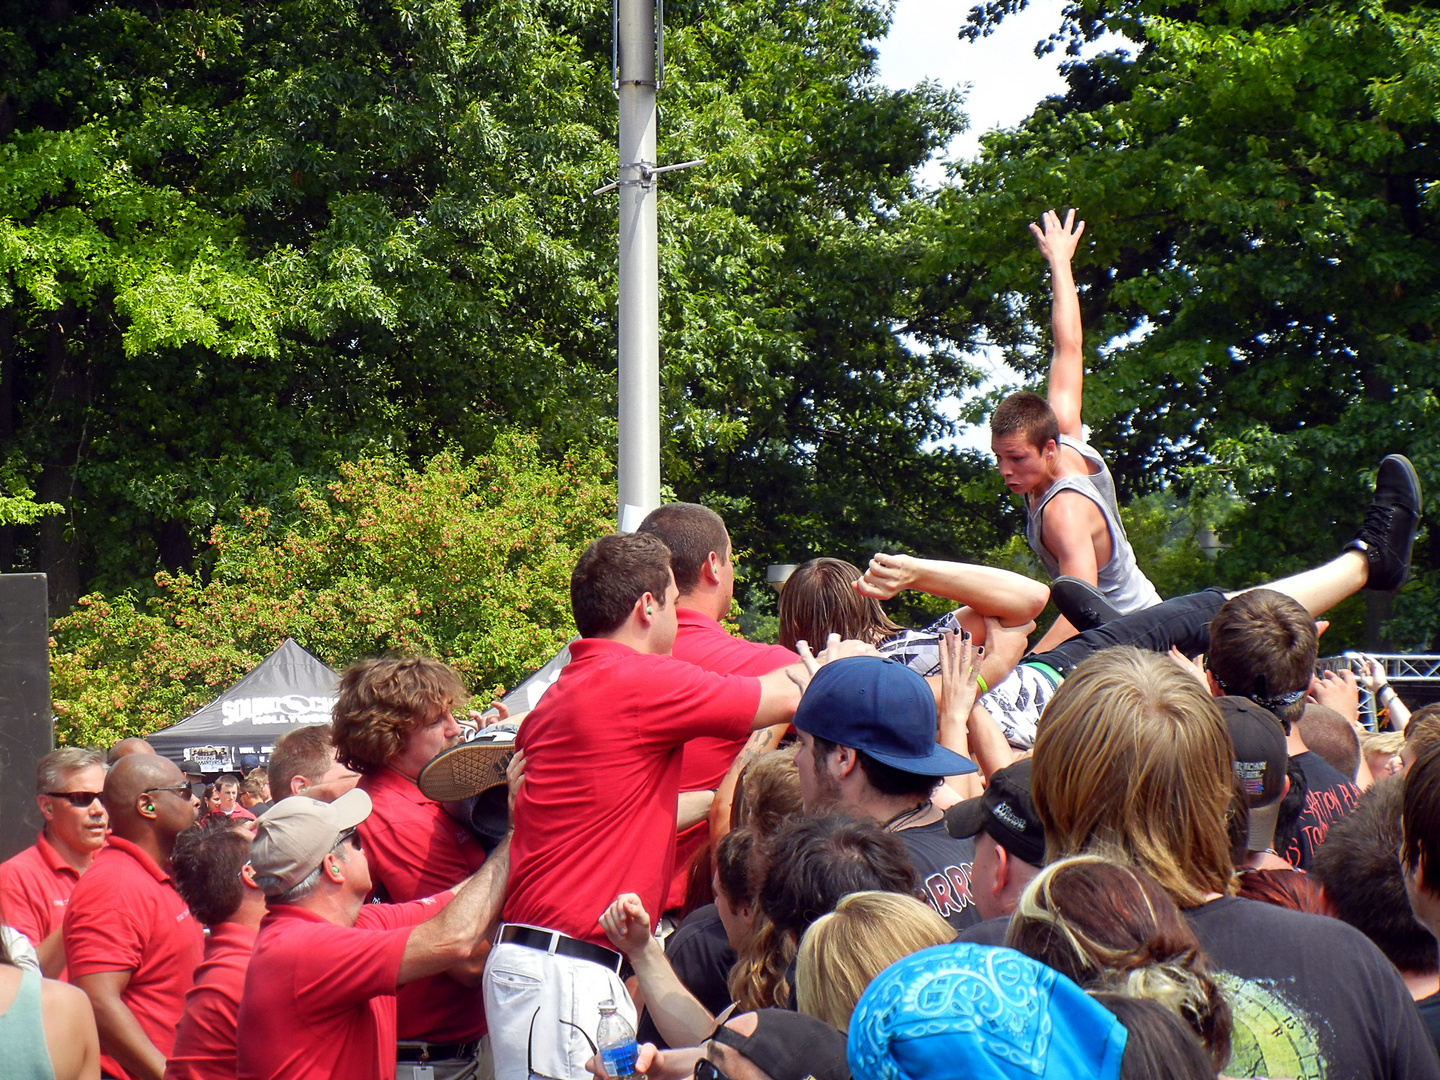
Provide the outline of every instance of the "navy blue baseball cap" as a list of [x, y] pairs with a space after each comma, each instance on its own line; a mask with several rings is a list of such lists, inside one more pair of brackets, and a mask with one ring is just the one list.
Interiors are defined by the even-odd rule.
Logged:
[[939, 777], [965, 774], [977, 771], [976, 765], [964, 756], [936, 744], [937, 714], [934, 696], [926, 680], [900, 661], [869, 656], [838, 659], [822, 666], [810, 681], [792, 721], [797, 730], [865, 753], [880, 762], [907, 773]]

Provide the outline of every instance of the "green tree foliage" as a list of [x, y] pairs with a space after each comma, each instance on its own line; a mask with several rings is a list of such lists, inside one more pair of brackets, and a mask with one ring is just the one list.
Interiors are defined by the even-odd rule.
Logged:
[[[1046, 102], [1015, 131], [987, 136], [981, 161], [961, 171], [942, 208], [947, 222], [931, 266], [951, 302], [952, 337], [978, 325], [1026, 371], [1041, 370], [1047, 294], [1039, 260], [1025, 250], [1020, 225], [1048, 206], [1078, 206], [1091, 226], [1077, 266], [1093, 374], [1086, 387], [1087, 414], [1129, 493], [1153, 490], [1166, 479], [1201, 492], [1234, 492], [1245, 501], [1222, 529], [1234, 546], [1219, 559], [1220, 576], [1250, 582], [1332, 556], [1362, 516], [1373, 468], [1385, 452], [1411, 455], [1432, 493], [1440, 491], [1440, 406], [1435, 394], [1440, 283], [1440, 161], [1434, 152], [1440, 118], [1440, 14], [1434, 6], [1351, 0], [1297, 7], [1271, 1], [1182, 5], [1159, 0], [1104, 0], [1069, 6], [1052, 42], [1070, 47], [1107, 31], [1128, 36], [1131, 47], [1069, 64], [1067, 95]], [[1411, 645], [1437, 638], [1436, 568], [1440, 568], [1440, 530], [1430, 529], [1417, 548], [1418, 584], [1399, 597], [1394, 634]], [[976, 36], [1025, 0], [998, 0], [971, 15]]]
[[[47, 570], [58, 613], [85, 590], [147, 589], [156, 568], [179, 572], [207, 564], [209, 531], [257, 505], [283, 515], [295, 485], [334, 477], [339, 463], [371, 454], [419, 463], [447, 446], [475, 455], [511, 424], [538, 431], [545, 453], [613, 443], [616, 227], [614, 198], [588, 194], [615, 172], [608, 5], [600, 0], [325, 0], [0, 3], [0, 439], [46, 503], [63, 504], [66, 513], [35, 529], [0, 529], [0, 563]], [[949, 428], [934, 403], [973, 379], [943, 334], [920, 266], [930, 223], [910, 171], [964, 125], [956, 96], [932, 85], [895, 93], [877, 85], [871, 41], [887, 30], [888, 6], [868, 0], [749, 0], [735, 5], [669, 4], [666, 89], [661, 97], [661, 160], [708, 156], [705, 168], [666, 179], [660, 205], [666, 477], [678, 495], [721, 504], [759, 561], [901, 543], [938, 555], [980, 551], [998, 539], [996, 490], [973, 457], [926, 451]]]
[[490, 454], [468, 463], [443, 453], [416, 470], [372, 458], [341, 466], [340, 478], [323, 489], [304, 484], [294, 491], [292, 512], [283, 526], [266, 507], [247, 511], [239, 526], [218, 526], [210, 538], [215, 554], [213, 575], [159, 572], [152, 597], [88, 595], [54, 627], [52, 690], [59, 742], [77, 745], [145, 734], [175, 722], [231, 684], [289, 636], [337, 669], [362, 657], [391, 652], [437, 656], [453, 665], [476, 694], [511, 684], [550, 658], [572, 634], [568, 579], [581, 549], [608, 528], [615, 497], [612, 468], [601, 457], [572, 457], [557, 465], [542, 459], [535, 438], [503, 435]]

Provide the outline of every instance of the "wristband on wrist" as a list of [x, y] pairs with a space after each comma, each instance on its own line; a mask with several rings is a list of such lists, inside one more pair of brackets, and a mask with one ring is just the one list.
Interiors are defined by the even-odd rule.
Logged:
[[988, 687], [984, 678], [977, 673], [976, 679], [979, 692], [982, 695], [988, 692]]

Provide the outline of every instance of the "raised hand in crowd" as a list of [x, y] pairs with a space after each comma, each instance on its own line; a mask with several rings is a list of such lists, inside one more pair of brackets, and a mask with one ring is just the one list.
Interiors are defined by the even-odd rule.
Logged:
[[714, 1017], [679, 980], [651, 929], [651, 920], [638, 895], [627, 893], [620, 895], [600, 916], [598, 921], [611, 943], [629, 959], [639, 982], [644, 1002], [657, 1028], [667, 1043], [680, 1046], [695, 1045], [707, 1038], [716, 1025]]
[[803, 692], [808, 686], [810, 680], [821, 666], [836, 660], [858, 656], [874, 656], [880, 654], [873, 645], [854, 639], [842, 639], [838, 633], [830, 633], [827, 638], [825, 646], [819, 654], [813, 653], [809, 643], [804, 640], [796, 641], [795, 648], [801, 659], [801, 664], [785, 669], [790, 678]]
[[[969, 731], [976, 698], [978, 694], [979, 664], [985, 647], [975, 645], [970, 634], [963, 631], [959, 636], [949, 631], [942, 636], [939, 649], [941, 690], [938, 705], [938, 726], [937, 743], [971, 760], [975, 759]], [[946, 778], [945, 787], [954, 793], [954, 801], [978, 796], [984, 792], [980, 772]], [[1008, 745], [992, 719], [990, 725], [1008, 757]]]
[[1208, 691], [1209, 685], [1206, 673], [1205, 658], [1204, 654], [1198, 654], [1192, 657], [1187, 657], [1184, 652], [1172, 644], [1167, 654], [1181, 669], [1195, 676]]
[[1364, 734], [1369, 734], [1359, 722], [1359, 689], [1357, 679], [1350, 670], [1340, 671], [1325, 671], [1312, 678], [1307, 694], [1308, 700], [1329, 708], [1338, 713]]
[[1358, 681], [1371, 692], [1375, 699], [1377, 711], [1383, 710], [1388, 720], [1388, 728], [1392, 730], [1402, 730], [1410, 720], [1411, 711], [1399, 697], [1389, 683], [1384, 664], [1375, 657], [1366, 656]]

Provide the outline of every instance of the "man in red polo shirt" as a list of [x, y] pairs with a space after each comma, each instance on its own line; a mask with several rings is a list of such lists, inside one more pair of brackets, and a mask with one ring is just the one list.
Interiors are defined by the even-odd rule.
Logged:
[[[485, 968], [485, 1000], [497, 1080], [527, 1080], [531, 1073], [561, 1080], [584, 1080], [602, 1001], [609, 998], [634, 1022], [633, 1005], [617, 974], [620, 958], [610, 947], [597, 918], [621, 892], [634, 892], [657, 908], [672, 876], [682, 747], [692, 738], [708, 734], [739, 741], [751, 730], [784, 723], [795, 711], [806, 672], [800, 664], [756, 678], [715, 674], [667, 655], [677, 635], [677, 593], [666, 545], [652, 534], [610, 535], [590, 545], [571, 574], [571, 605], [581, 640], [570, 643], [571, 662], [522, 725], [517, 742], [525, 754], [525, 780], [515, 805], [514, 864], [501, 932]], [[854, 652], [855, 642], [835, 652]]]
[[188, 991], [203, 953], [203, 932], [173, 887], [169, 867], [176, 836], [193, 823], [195, 814], [186, 777], [173, 762], [153, 754], [131, 754], [114, 763], [104, 783], [104, 801], [114, 833], [75, 888], [64, 921], [64, 943], [71, 979], [90, 997], [99, 1031], [103, 1073], [119, 1080], [161, 1080]]
[[396, 993], [399, 987], [473, 962], [487, 942], [502, 900], [509, 861], [508, 840], [495, 849], [485, 866], [451, 893], [399, 905], [365, 903], [372, 888], [368, 862], [357, 828], [370, 815], [372, 804], [367, 792], [357, 788], [326, 804], [300, 795], [282, 800], [262, 817], [251, 850], [251, 866], [269, 904], [248, 970], [239, 1013], [238, 1080], [394, 1080], [397, 1074], [395, 1053]]
[[165, 1080], [234, 1080], [236, 1070], [237, 1023], [245, 976], [266, 905], [248, 862], [253, 826], [247, 822], [226, 823], [219, 820], [184, 831], [177, 840], [171, 861], [176, 888], [198, 921], [208, 928], [203, 962], [197, 970], [194, 984], [187, 997], [165, 1073]]
[[[377, 897], [392, 903], [405, 903], [433, 895], [455, 886], [482, 867], [487, 856], [477, 837], [419, 790], [415, 780], [422, 767], [461, 735], [453, 712], [465, 702], [465, 690], [457, 674], [440, 661], [424, 658], [367, 660], [348, 669], [342, 676], [333, 713], [332, 736], [338, 761], [363, 774], [358, 786], [370, 795], [375, 812], [359, 827]], [[427, 1062], [437, 1080], [472, 1077], [478, 1068], [488, 1074], [483, 995], [480, 985], [484, 960], [483, 951], [469, 970], [456, 969], [407, 984], [399, 993], [397, 1062]]]
[[[800, 662], [797, 654], [780, 646], [751, 642], [728, 633], [719, 622], [729, 614], [734, 586], [731, 539], [720, 515], [702, 505], [676, 502], [664, 505], [648, 514], [637, 530], [659, 537], [671, 551], [670, 565], [679, 593], [676, 610], [678, 629], [670, 655], [719, 674], [757, 676]], [[776, 729], [735, 739], [707, 736], [691, 739], [683, 749], [680, 785], [683, 807], [685, 793], [714, 793], [749, 739], [755, 740], [754, 752], [772, 749], [783, 735], [785, 724]], [[709, 822], [702, 813], [694, 823], [681, 820], [675, 855], [675, 870], [663, 908], [670, 912], [684, 905], [690, 860], [709, 842]], [[697, 815], [704, 803], [696, 799], [692, 804]]]
[[0, 921], [24, 934], [36, 948], [44, 976], [65, 978], [65, 957], [61, 929], [65, 911], [76, 884], [104, 845], [108, 818], [101, 797], [106, 773], [100, 752], [82, 748], [62, 748], [43, 756], [37, 764], [37, 803], [46, 822], [35, 844], [0, 865]]

